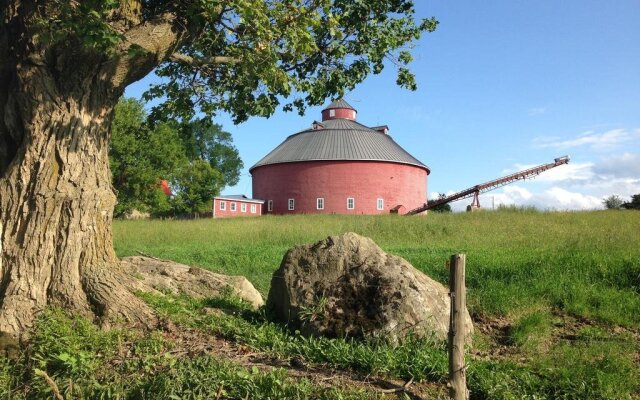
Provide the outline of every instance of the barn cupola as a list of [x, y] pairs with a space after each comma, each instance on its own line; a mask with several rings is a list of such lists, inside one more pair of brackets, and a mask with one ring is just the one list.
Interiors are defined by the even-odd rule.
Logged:
[[322, 121], [334, 119], [346, 119], [355, 121], [356, 117], [357, 111], [343, 99], [339, 99], [334, 101], [330, 104], [326, 108], [322, 110]]

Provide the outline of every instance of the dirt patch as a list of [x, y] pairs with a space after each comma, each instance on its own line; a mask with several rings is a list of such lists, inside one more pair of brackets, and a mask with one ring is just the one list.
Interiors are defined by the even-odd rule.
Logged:
[[[587, 318], [569, 315], [555, 309], [552, 313], [553, 322], [549, 336], [545, 341], [547, 345], [537, 349], [542, 352], [548, 351], [552, 344], [564, 342], [575, 342], [583, 340], [598, 341], [625, 340], [627, 339], [616, 339], [625, 336], [640, 343], [640, 330], [629, 328], [604, 324]], [[470, 350], [470, 354], [477, 359], [509, 359], [515, 361], [526, 361], [536, 356], [536, 353], [526, 352], [514, 343], [511, 337], [511, 333], [514, 321], [504, 316], [476, 316], [474, 318], [474, 326], [482, 339], [481, 344]], [[603, 333], [603, 337], [585, 337], [585, 331], [588, 327]], [[640, 352], [636, 356], [636, 360], [640, 361]]]
[[512, 327], [513, 321], [505, 317], [476, 316], [473, 321], [475, 329], [483, 339], [482, 343], [470, 350], [471, 355], [477, 359], [513, 359], [515, 355], [521, 351], [512, 343], [509, 333]]

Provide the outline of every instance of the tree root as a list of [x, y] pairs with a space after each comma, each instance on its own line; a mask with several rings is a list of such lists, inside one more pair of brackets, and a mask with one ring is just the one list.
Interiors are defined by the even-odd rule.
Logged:
[[139, 290], [148, 291], [154, 290], [143, 285], [134, 277], [126, 272], [122, 265], [118, 264], [112, 268], [103, 268], [89, 269], [83, 273], [82, 283], [87, 299], [100, 326], [107, 329], [115, 322], [146, 330], [155, 328], [158, 324], [158, 318], [155, 312], [141, 299], [135, 296], [134, 292]]
[[[79, 282], [75, 288], [69, 280], [65, 291], [48, 291], [45, 305], [34, 305], [29, 308], [19, 307], [13, 309], [7, 308], [8, 301], [2, 304], [2, 313], [13, 320], [20, 319], [21, 325], [3, 324], [5, 332], [0, 329], [0, 354], [19, 351], [19, 340], [26, 340], [36, 314], [46, 306], [61, 307], [77, 315], [91, 318], [104, 329], [108, 329], [112, 326], [122, 325], [141, 330], [150, 330], [158, 327], [160, 321], [155, 311], [134, 293], [138, 292], [150, 292], [160, 295], [167, 290], [176, 294], [183, 293], [196, 298], [213, 297], [219, 296], [229, 290], [256, 308], [264, 303], [260, 294], [246, 278], [238, 276], [227, 276], [165, 260], [149, 257], [130, 257], [118, 262], [99, 265], [90, 265], [81, 270]], [[11, 304], [26, 304], [29, 299], [13, 295]]]

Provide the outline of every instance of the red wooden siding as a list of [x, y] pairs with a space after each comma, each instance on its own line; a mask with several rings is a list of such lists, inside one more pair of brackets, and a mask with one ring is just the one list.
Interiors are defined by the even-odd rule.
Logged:
[[[427, 202], [427, 172], [424, 168], [405, 164], [377, 161], [304, 161], [260, 166], [252, 170], [253, 196], [264, 200], [266, 206], [269, 200], [273, 200], [273, 214], [298, 214], [302, 213], [333, 214], [383, 214], [400, 205], [403, 206], [402, 210], [409, 210], [422, 205]], [[324, 198], [324, 209], [317, 209], [317, 198]], [[354, 198], [354, 209], [347, 209], [347, 198]], [[294, 199], [294, 210], [289, 210], [289, 199]], [[378, 210], [378, 201], [383, 198], [383, 210]]]
[[[264, 204], [236, 199], [214, 198], [212, 203], [213, 209], [213, 217], [216, 218], [241, 217], [245, 217], [258, 216], [262, 215], [263, 208]], [[242, 205], [245, 204], [246, 210], [242, 212]], [[232, 211], [232, 204], [235, 204], [235, 211]], [[255, 213], [252, 213], [252, 206], [255, 206]], [[225, 204], [222, 210], [221, 208], [221, 203]]]
[[337, 108], [333, 109], [326, 109], [322, 111], [322, 119], [323, 121], [331, 119], [341, 118], [353, 120], [357, 120], [356, 119], [357, 112], [355, 110], [344, 108]]

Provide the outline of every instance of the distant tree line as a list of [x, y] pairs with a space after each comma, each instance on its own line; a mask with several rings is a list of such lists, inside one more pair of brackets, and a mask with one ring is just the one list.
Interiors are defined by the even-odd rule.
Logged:
[[603, 204], [606, 209], [622, 209], [620, 208], [629, 209], [640, 209], [640, 193], [631, 196], [631, 201], [625, 202], [620, 196], [616, 195], [612, 195], [608, 197], [603, 200]]
[[[212, 198], [226, 186], [237, 184], [243, 164], [233, 143], [231, 134], [209, 120], [174, 121], [151, 118], [139, 100], [129, 98], [120, 100], [115, 109], [109, 156], [113, 185], [117, 192], [118, 203], [115, 207], [114, 216], [122, 217], [135, 210], [160, 217], [209, 212]], [[172, 192], [170, 196], [163, 191], [161, 184], [163, 180], [167, 181]]]

